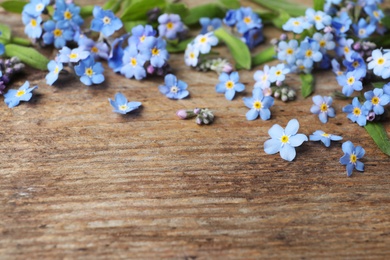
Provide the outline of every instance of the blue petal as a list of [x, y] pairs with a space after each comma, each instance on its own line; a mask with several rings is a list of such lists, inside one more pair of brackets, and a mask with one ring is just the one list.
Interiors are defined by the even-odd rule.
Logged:
[[291, 136], [290, 135], [289, 142], [292, 147], [296, 147], [301, 145], [304, 141], [308, 141], [308, 139], [306, 135], [302, 134], [297, 134], [295, 135]]
[[245, 90], [245, 86], [241, 83], [236, 83], [234, 87], [235, 91], [239, 92], [243, 92], [241, 91]]
[[327, 147], [329, 147], [331, 142], [332, 141], [328, 138], [324, 137], [325, 138], [321, 138], [322, 143]]
[[141, 102], [133, 101], [129, 102], [127, 104], [128, 107], [136, 109], [137, 108], [139, 108], [142, 104]]
[[321, 136], [320, 135], [312, 134], [314, 135], [310, 135], [309, 138], [310, 141], [317, 141], [321, 140]]
[[127, 99], [126, 98], [122, 93], [118, 92], [117, 94], [116, 92], [115, 98], [115, 102], [119, 105], [117, 106], [122, 105], [123, 105], [127, 103]]
[[176, 85], [177, 84], [177, 80], [176, 76], [175, 76], [172, 74], [168, 74], [167, 76], [166, 74], [164, 81], [165, 81], [165, 85], [168, 87], [171, 87]]
[[355, 151], [355, 153], [358, 159], [362, 158], [364, 156], [365, 152], [364, 148], [363, 148], [360, 146], [356, 146]]
[[354, 149], [354, 146], [352, 142], [351, 141], [347, 141], [343, 143], [342, 146], [342, 151], [347, 154], [349, 154], [349, 155], [353, 153]]
[[266, 120], [270, 119], [271, 115], [271, 113], [269, 109], [261, 109], [260, 112], [260, 116], [262, 120]]
[[281, 142], [279, 140], [275, 139], [268, 139], [264, 144], [264, 149], [265, 153], [270, 154], [274, 154], [280, 151], [281, 146]]
[[253, 108], [249, 110], [246, 114], [247, 121], [248, 120], [253, 120], [257, 118], [259, 114], [259, 110], [258, 112], [257, 110]]
[[161, 85], [158, 87], [161, 93], [165, 95], [169, 93], [170, 92], [170, 88], [164, 85]]
[[320, 107], [316, 105], [312, 105], [311, 109], [310, 110], [311, 113], [315, 114], [319, 114], [320, 112]]
[[87, 76], [82, 76], [80, 79], [80, 81], [84, 84], [88, 86], [93, 84], [92, 83], [91, 78], [90, 78]]
[[352, 163], [348, 163], [350, 164], [347, 164], [346, 168], [347, 172], [347, 176], [349, 177], [353, 174], [352, 173], [354, 166]]
[[18, 98], [22, 101], [29, 101], [31, 99], [32, 95], [32, 93], [27, 93]]
[[235, 94], [235, 90], [233, 89], [229, 89], [225, 92], [225, 96], [227, 100], [231, 100], [233, 99]]
[[299, 123], [297, 119], [291, 119], [288, 123], [285, 129], [285, 134], [289, 136], [294, 135], [298, 132], [299, 127]]
[[92, 80], [93, 84], [98, 84], [102, 83], [105, 79], [104, 75], [102, 74], [94, 74], [96, 75], [92, 76]]
[[239, 75], [237, 71], [235, 71], [231, 73], [230, 76], [230, 80], [231, 80], [236, 83], [239, 81]]
[[275, 139], [279, 139], [283, 136], [284, 132], [284, 130], [280, 125], [276, 124], [274, 125], [269, 129], [268, 133], [271, 137], [271, 138]]
[[222, 73], [221, 73], [219, 77], [219, 81], [224, 82], [228, 81], [230, 79], [228, 74], [224, 72]]
[[185, 90], [183, 90], [179, 92], [177, 96], [178, 99], [182, 99], [188, 96], [189, 95], [189, 91]]
[[364, 171], [364, 164], [362, 162], [358, 161], [357, 160], [355, 167], [358, 171]]
[[243, 98], [244, 104], [247, 106], [245, 107], [252, 108], [253, 106], [254, 99], [252, 98], [245, 97]]
[[226, 91], [225, 83], [221, 82], [222, 83], [218, 83], [216, 86], [216, 92], [221, 93], [225, 93]]
[[343, 139], [343, 137], [335, 135], [331, 135], [330, 138], [332, 141], [338, 141]]
[[327, 123], [328, 120], [327, 115], [327, 114], [323, 112], [319, 114], [319, 118], [322, 123]]
[[312, 98], [314, 104], [318, 106], [322, 106], [321, 105], [324, 101], [323, 97], [319, 95], [317, 95]]
[[284, 160], [291, 161], [295, 158], [296, 154], [295, 148], [287, 144], [285, 144], [280, 150], [280, 155]]

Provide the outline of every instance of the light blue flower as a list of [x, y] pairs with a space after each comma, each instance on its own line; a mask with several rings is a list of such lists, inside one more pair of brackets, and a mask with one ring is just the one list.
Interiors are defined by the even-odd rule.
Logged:
[[332, 65], [332, 70], [335, 74], [337, 76], [343, 75], [344, 74], [343, 71], [341, 71], [340, 63], [335, 59], [332, 59], [331, 63]]
[[66, 26], [63, 24], [53, 22], [55, 21], [49, 20], [43, 24], [43, 27], [45, 32], [43, 35], [43, 42], [46, 44], [50, 44], [54, 43], [55, 48], [59, 49], [65, 46], [67, 41], [69, 41], [73, 40], [73, 37], [74, 33], [71, 27]]
[[339, 36], [344, 36], [344, 35], [349, 29], [352, 23], [352, 21], [349, 15], [346, 11], [341, 11], [339, 17], [337, 17], [333, 18], [332, 22], [332, 26], [335, 30], [336, 35]]
[[230, 75], [224, 72], [220, 74], [219, 78], [220, 84], [219, 82], [216, 86], [216, 92], [221, 93], [225, 93], [225, 96], [227, 100], [232, 100], [234, 97], [236, 92], [241, 92], [246, 88], [243, 84], [239, 82], [239, 76], [238, 72], [232, 72]]
[[79, 7], [72, 3], [67, 4], [64, 0], [57, 0], [56, 3], [55, 7], [56, 7], [53, 15], [53, 19], [61, 23], [65, 26], [73, 26], [78, 27], [82, 25], [84, 21], [83, 20], [79, 14], [80, 12], [80, 7]]
[[313, 134], [309, 136], [309, 140], [312, 141], [320, 141], [327, 147], [329, 147], [331, 143], [331, 141], [339, 141], [343, 139], [341, 136], [325, 133], [325, 132], [321, 130], [318, 130], [313, 133]]
[[311, 24], [301, 17], [296, 17], [298, 18], [291, 18], [282, 26], [283, 30], [288, 31], [295, 32], [293, 33], [299, 34], [303, 32], [303, 30], [307, 29], [311, 27]]
[[78, 44], [80, 49], [89, 52], [91, 56], [92, 56], [96, 59], [99, 58], [106, 60], [108, 59], [109, 55], [109, 49], [108, 45], [104, 42], [96, 42], [93, 40], [86, 37], [81, 37], [83, 38], [79, 38]]
[[365, 126], [367, 122], [367, 116], [369, 111], [365, 108], [367, 107], [361, 105], [357, 97], [355, 97], [352, 102], [353, 103], [346, 106], [341, 110], [346, 113], [350, 113], [346, 116], [353, 122], [357, 122], [359, 126]]
[[114, 40], [111, 44], [111, 48], [108, 60], [108, 64], [111, 69], [115, 72], [120, 72], [123, 66], [123, 61], [124, 51], [122, 47], [123, 42], [127, 36], [128, 35], [124, 35], [115, 39]]
[[202, 34], [197, 36], [194, 40], [194, 44], [195, 48], [199, 49], [199, 52], [203, 54], [206, 54], [210, 52], [211, 48], [211, 46], [214, 46], [218, 44], [218, 39], [214, 34], [214, 32], [209, 32], [203, 35]]
[[147, 59], [147, 58], [142, 55], [139, 53], [137, 48], [135, 45], [131, 45], [126, 48], [122, 59], [123, 65], [120, 70], [121, 74], [125, 76], [126, 78], [130, 78], [135, 77], [135, 79], [140, 80], [146, 77], [146, 72], [144, 67], [143, 67]]
[[304, 141], [308, 141], [307, 135], [301, 134], [297, 134], [299, 127], [299, 122], [295, 119], [291, 119], [284, 130], [280, 125], [276, 124], [271, 127], [268, 132], [271, 138], [264, 143], [264, 151], [268, 154], [274, 154], [280, 152], [280, 155], [284, 160], [291, 161], [295, 158], [296, 154], [295, 148], [301, 145]]
[[361, 159], [364, 155], [366, 151], [360, 146], [356, 146], [355, 148], [353, 144], [351, 141], [347, 141], [342, 144], [342, 149], [344, 153], [344, 155], [340, 158], [340, 162], [342, 165], [346, 165], [347, 175], [349, 178], [352, 174], [352, 172], [354, 168], [359, 171], [364, 171], [364, 164], [357, 159]]
[[161, 37], [165, 37], [170, 40], [173, 40], [177, 38], [178, 33], [183, 32], [185, 29], [183, 22], [181, 20], [180, 16], [176, 14], [163, 14], [158, 17], [159, 27], [158, 25], [159, 36]]
[[151, 25], [147, 25], [143, 26], [144, 25], [139, 25], [132, 28], [132, 33], [131, 37], [129, 37], [128, 41], [128, 45], [130, 45], [134, 44], [138, 46], [140, 45], [138, 44], [143, 44], [147, 37], [156, 35], [156, 32]]
[[353, 71], [348, 72], [344, 75], [337, 76], [337, 80], [339, 85], [343, 87], [342, 92], [345, 96], [351, 96], [354, 90], [359, 92], [363, 88], [361, 80], [365, 74], [365, 71], [362, 69], [358, 69]]
[[23, 13], [26, 13], [32, 16], [36, 17], [41, 15], [45, 8], [50, 2], [50, 0], [31, 0], [29, 4], [28, 2], [23, 8]]
[[322, 123], [326, 123], [328, 120], [328, 116], [331, 117], [335, 117], [335, 112], [333, 108], [331, 107], [332, 103], [332, 97], [328, 97], [324, 96], [324, 97], [317, 95], [312, 98], [314, 104], [311, 108], [310, 110], [313, 114], [317, 114], [319, 118]]
[[346, 59], [350, 59], [351, 56], [354, 52], [352, 48], [352, 43], [353, 45], [354, 41], [353, 39], [347, 39], [343, 37], [342, 37], [337, 41], [337, 45], [335, 50], [338, 56], [344, 56]]
[[320, 50], [322, 50], [322, 53], [325, 53], [326, 51], [335, 49], [336, 45], [334, 41], [333, 40], [333, 34], [331, 33], [324, 33], [326, 34], [318, 33], [318, 32], [313, 35], [313, 40], [315, 40], [320, 46]]
[[191, 43], [189, 44], [188, 44], [186, 49], [185, 52], [184, 58], [185, 60], [185, 64], [188, 66], [196, 67], [198, 63], [199, 51], [199, 49], [195, 47], [195, 45]]
[[62, 63], [66, 63], [71, 62], [75, 63], [85, 59], [90, 56], [90, 52], [86, 51], [79, 47], [80, 48], [71, 49], [65, 46], [59, 51], [59, 54], [56, 60]]
[[103, 65], [99, 62], [95, 63], [94, 58], [90, 56], [86, 59], [82, 60], [79, 64], [79, 65], [75, 66], [75, 71], [78, 76], [80, 76], [80, 81], [84, 84], [88, 86], [94, 84], [99, 84], [103, 82], [105, 78], [103, 74], [104, 70]]
[[264, 70], [258, 70], [255, 72], [253, 77], [256, 82], [255, 83], [254, 88], [258, 88], [265, 89], [269, 88], [271, 84], [270, 77], [270, 69], [268, 65], [265, 65], [263, 69]]
[[199, 19], [199, 22], [202, 27], [200, 34], [205, 34], [208, 32], [213, 31], [217, 29], [222, 26], [222, 20], [219, 18], [215, 18], [211, 19], [208, 17], [203, 17]]
[[274, 98], [270, 96], [264, 96], [263, 94], [263, 90], [260, 88], [254, 88], [252, 94], [253, 94], [251, 98], [245, 97], [243, 98], [244, 104], [250, 109], [246, 114], [247, 121], [248, 120], [253, 120], [257, 118], [259, 115], [262, 120], [266, 120], [270, 119], [271, 115], [270, 109], [269, 109], [274, 103]]
[[40, 16], [33, 16], [27, 13], [22, 13], [22, 19], [23, 23], [25, 26], [24, 32], [29, 38], [36, 39], [40, 38], [42, 34], [42, 29], [41, 25], [42, 19]]
[[29, 89], [30, 84], [27, 80], [18, 90], [12, 89], [10, 89], [5, 95], [4, 93], [5, 102], [9, 108], [12, 108], [18, 105], [19, 105], [20, 101], [28, 101], [31, 99], [32, 95], [32, 91], [39, 87], [35, 86]]
[[345, 59], [343, 60], [343, 64], [346, 68], [347, 66], [347, 71], [351, 71], [359, 69], [365, 70], [364, 71], [362, 78], [366, 76], [367, 67], [365, 62], [360, 53], [356, 52], [353, 52], [349, 59]]
[[315, 26], [317, 30], [322, 30], [326, 26], [330, 25], [332, 20], [331, 16], [330, 16], [322, 11], [315, 11], [315, 10], [311, 8], [307, 8], [305, 13], [307, 21]]
[[188, 84], [183, 81], [179, 80], [172, 74], [167, 74], [164, 79], [165, 83], [165, 85], [160, 85], [159, 88], [160, 92], [168, 97], [168, 98], [173, 99], [182, 99], [188, 96], [189, 92], [185, 89], [187, 89], [187, 85]]
[[306, 68], [312, 68], [313, 66], [313, 62], [319, 62], [323, 58], [323, 54], [320, 51], [320, 44], [315, 41], [309, 41], [309, 39], [305, 39], [301, 44], [298, 51], [298, 57], [303, 59], [303, 63]]
[[61, 62], [57, 62], [53, 60], [52, 60], [48, 63], [47, 67], [49, 71], [45, 78], [48, 85], [52, 85], [58, 78], [60, 72], [63, 68], [63, 64]]
[[356, 26], [356, 24], [354, 24], [352, 25], [355, 33], [360, 39], [368, 38], [371, 34], [375, 32], [376, 26], [374, 23], [370, 23], [368, 24], [364, 18], [361, 18]]
[[252, 11], [252, 8], [248, 7], [241, 7], [236, 13], [236, 21], [237, 19], [236, 27], [238, 32], [242, 34], [246, 33], [248, 31], [255, 28], [262, 28], [262, 21], [257, 14]]
[[137, 109], [141, 106], [141, 102], [136, 102], [134, 101], [128, 102], [126, 98], [122, 93], [118, 92], [115, 96], [115, 100], [111, 100], [109, 97], [108, 99], [111, 105], [114, 109], [113, 112], [119, 113], [122, 114], [126, 114], [132, 111]]
[[384, 106], [385, 106], [390, 103], [390, 96], [384, 93], [384, 90], [379, 88], [375, 88], [374, 90], [371, 90], [364, 93], [366, 100], [364, 104], [364, 105], [369, 111], [373, 110], [376, 115], [380, 115], [384, 113]]
[[285, 64], [281, 63], [276, 66], [272, 66], [270, 69], [269, 74], [269, 80], [271, 83], [276, 82], [282, 82], [284, 81], [286, 76], [284, 76], [290, 72], [290, 69], [285, 66]]
[[373, 73], [378, 76], [383, 77], [381, 78], [386, 79], [390, 77], [390, 68], [389, 70], [390, 64], [390, 52], [387, 52], [383, 54], [381, 50], [377, 49], [376, 49], [372, 52], [372, 56], [370, 57], [371, 61], [368, 64], [368, 69], [373, 70]]
[[153, 67], [162, 68], [169, 58], [169, 54], [167, 50], [166, 49], [166, 42], [165, 40], [161, 38], [157, 38], [153, 36], [148, 36], [144, 41], [144, 42], [139, 45], [139, 49], [142, 55], [148, 59]]
[[371, 21], [376, 22], [374, 23], [380, 22], [384, 15], [383, 11], [379, 9], [377, 5], [367, 5], [364, 7], [364, 11], [370, 16]]
[[114, 14], [111, 10], [104, 10], [100, 7], [99, 6], [95, 6], [93, 10], [93, 14], [94, 18], [91, 23], [91, 30], [94, 31], [101, 32], [105, 37], [109, 37], [110, 36], [116, 31], [120, 29], [123, 25], [121, 20], [117, 17]]
[[299, 48], [299, 44], [297, 40], [293, 39], [288, 42], [288, 43], [285, 41], [280, 41], [278, 45], [278, 49], [277, 56], [280, 61], [287, 61], [288, 64], [292, 64], [296, 61], [297, 49]]

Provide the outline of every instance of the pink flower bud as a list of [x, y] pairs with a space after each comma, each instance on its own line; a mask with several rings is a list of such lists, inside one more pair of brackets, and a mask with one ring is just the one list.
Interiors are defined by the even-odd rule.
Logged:
[[186, 119], [187, 117], [187, 111], [183, 109], [179, 110], [176, 112], [176, 114], [180, 119]]
[[152, 65], [149, 65], [147, 68], [147, 73], [152, 74], [154, 73], [155, 69]]
[[267, 88], [263, 89], [263, 95], [266, 96], [271, 96], [272, 94], [272, 89], [270, 88]]
[[232, 72], [233, 70], [233, 68], [231, 64], [225, 64], [222, 70], [223, 72], [228, 73]]

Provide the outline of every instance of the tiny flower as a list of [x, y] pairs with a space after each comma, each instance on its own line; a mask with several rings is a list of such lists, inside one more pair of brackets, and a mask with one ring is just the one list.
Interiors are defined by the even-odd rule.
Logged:
[[221, 82], [216, 85], [216, 91], [219, 93], [225, 93], [225, 96], [227, 100], [232, 100], [234, 97], [236, 92], [241, 92], [246, 88], [243, 84], [239, 82], [239, 76], [238, 72], [232, 72], [230, 75], [226, 73], [221, 73], [219, 77], [219, 81]]
[[384, 113], [384, 106], [390, 103], [390, 96], [384, 93], [383, 89], [377, 88], [376, 88], [372, 91], [368, 91], [364, 93], [366, 100], [364, 104], [364, 105], [369, 111], [373, 110], [376, 115], [380, 115]]
[[49, 20], [43, 24], [43, 27], [45, 32], [42, 37], [45, 44], [50, 44], [54, 43], [55, 48], [59, 49], [65, 46], [67, 41], [71, 41], [73, 38], [74, 34], [73, 30], [69, 27], [63, 24]]
[[318, 30], [322, 30], [326, 26], [330, 25], [332, 20], [331, 16], [328, 15], [322, 11], [315, 11], [315, 10], [311, 8], [307, 8], [305, 14], [308, 22], [314, 25], [315, 25], [316, 29]]
[[110, 36], [116, 31], [120, 29], [123, 25], [120, 19], [116, 17], [112, 11], [110, 10], [104, 10], [100, 7], [99, 6], [95, 6], [93, 10], [93, 14], [94, 18], [91, 23], [91, 30], [94, 31], [101, 32], [105, 37], [109, 37]]
[[284, 24], [282, 28], [286, 31], [291, 31], [297, 34], [304, 32], [302, 31], [311, 27], [311, 24], [301, 17], [296, 17], [298, 18], [291, 18]]
[[61, 62], [57, 62], [53, 60], [52, 60], [48, 63], [47, 67], [49, 71], [45, 78], [46, 78], [46, 83], [49, 85], [51, 85], [58, 79], [59, 73], [63, 68], [63, 64]]
[[244, 97], [243, 100], [246, 106], [251, 109], [246, 113], [246, 116], [247, 120], [254, 120], [260, 115], [261, 119], [263, 120], [267, 120], [271, 117], [271, 113], [269, 109], [273, 104], [274, 103], [274, 99], [270, 96], [264, 96], [263, 94], [263, 90], [259, 88], [254, 88], [252, 94], [253, 92], [253, 96], [250, 98]]
[[344, 75], [341, 75], [337, 76], [337, 80], [339, 85], [343, 87], [342, 92], [345, 96], [351, 96], [354, 90], [358, 91], [362, 90], [363, 86], [362, 85], [361, 78], [364, 76], [365, 72], [363, 69], [359, 69], [352, 71], [346, 73], [348, 74]]
[[377, 49], [372, 52], [372, 55], [371, 60], [368, 64], [368, 69], [373, 70], [374, 75], [380, 76], [384, 79], [386, 79], [390, 77], [390, 69], [389, 71], [390, 63], [390, 52], [386, 52], [385, 54], [382, 54], [382, 50]]
[[65, 25], [66, 26], [81, 26], [84, 22], [80, 15], [79, 16], [80, 11], [80, 7], [76, 6], [75, 4], [71, 3], [68, 4], [62, 1], [56, 1], [56, 6], [55, 11], [53, 17], [54, 20], [59, 21]]
[[314, 105], [312, 106], [310, 111], [314, 114], [318, 114], [319, 119], [322, 123], [326, 123], [328, 119], [328, 115], [330, 117], [335, 117], [335, 112], [333, 108], [331, 107], [332, 103], [332, 97], [323, 97], [319, 95], [317, 95], [312, 98]]
[[188, 84], [183, 81], [179, 80], [172, 74], [167, 74], [164, 79], [165, 83], [165, 85], [160, 85], [159, 88], [160, 92], [168, 97], [168, 98], [173, 99], [182, 99], [188, 96], [189, 92], [185, 89], [187, 89], [187, 85]]
[[30, 3], [26, 4], [23, 9], [23, 13], [26, 13], [32, 16], [40, 16], [44, 10], [46, 6], [50, 3], [50, 0], [31, 0]]
[[107, 60], [109, 56], [109, 49], [108, 45], [104, 42], [96, 42], [86, 37], [82, 37], [84, 38], [80, 38], [78, 42], [80, 50], [81, 49], [90, 52], [90, 56], [91, 54], [95, 59], [100, 58]]
[[361, 39], [363, 39], [369, 37], [374, 31], [375, 33], [376, 26], [374, 23], [370, 23], [368, 24], [364, 18], [360, 18], [360, 19], [357, 25], [355, 24], [352, 25], [356, 35]]
[[222, 26], [222, 20], [219, 18], [215, 18], [211, 19], [208, 17], [203, 17], [199, 19], [199, 23], [201, 24], [202, 28], [200, 33], [202, 34], [206, 34], [208, 32], [213, 31], [217, 29]]
[[144, 25], [139, 25], [132, 28], [132, 33], [131, 37], [129, 37], [128, 41], [129, 45], [134, 44], [138, 45], [143, 43], [147, 37], [156, 35], [156, 32], [151, 25], [147, 25], [143, 26]]
[[256, 82], [255, 83], [254, 88], [258, 88], [267, 89], [270, 87], [271, 83], [270, 78], [269, 80], [270, 74], [270, 70], [268, 65], [265, 65], [263, 69], [264, 70], [258, 70], [255, 72], [253, 77]]
[[214, 46], [218, 44], [218, 38], [216, 37], [215, 36], [213, 32], [210, 32], [203, 35], [198, 35], [194, 40], [194, 44], [196, 48], [198, 48], [200, 53], [205, 54], [209, 53], [211, 49], [211, 46]]
[[95, 63], [94, 59], [91, 56], [86, 59], [81, 61], [79, 65], [75, 66], [75, 71], [77, 75], [81, 77], [80, 80], [83, 84], [87, 85], [98, 84], [102, 83], [105, 79], [103, 73], [104, 69], [101, 63], [99, 62]]
[[18, 105], [19, 105], [20, 101], [28, 101], [31, 99], [32, 95], [32, 91], [39, 87], [35, 86], [29, 89], [30, 84], [27, 80], [19, 89], [20, 90], [10, 89], [5, 95], [4, 93], [5, 102], [9, 108], [12, 108]]
[[59, 54], [56, 60], [62, 63], [74, 62], [75, 63], [79, 62], [79, 61], [87, 58], [90, 54], [90, 52], [84, 50], [79, 47], [79, 48], [72, 49], [72, 50], [65, 46], [59, 52]]
[[166, 42], [164, 39], [151, 36], [146, 38], [139, 48], [142, 55], [148, 59], [149, 59], [152, 66], [155, 67], [159, 68], [163, 67], [163, 66], [169, 58], [169, 54], [167, 50], [166, 49]]
[[312, 141], [320, 141], [327, 147], [329, 147], [332, 140], [333, 141], [338, 141], [344, 139], [340, 136], [326, 133], [325, 132], [321, 130], [318, 130], [313, 133], [313, 134], [309, 136], [309, 140]]
[[36, 39], [40, 38], [42, 34], [42, 29], [41, 25], [42, 19], [40, 16], [33, 16], [27, 13], [22, 13], [22, 19], [24, 26], [25, 24], [25, 29], [24, 31], [25, 33], [29, 38]]
[[271, 67], [269, 74], [270, 75], [269, 78], [270, 82], [283, 82], [285, 79], [285, 75], [289, 73], [290, 71], [290, 69], [284, 66], [286, 65], [282, 63], [280, 64], [279, 64], [275, 67], [276, 66]]
[[181, 20], [180, 16], [176, 14], [162, 14], [162, 15], [158, 17], [159, 27], [158, 25], [159, 36], [161, 37], [165, 37], [170, 40], [173, 40], [177, 38], [178, 33], [183, 32], [185, 28], [183, 23]]
[[126, 76], [124, 77], [129, 78], [135, 77], [135, 79], [140, 80], [146, 77], [146, 72], [144, 67], [143, 67], [147, 59], [143, 55], [139, 54], [136, 46], [134, 45], [129, 46], [131, 47], [127, 47], [125, 51], [122, 59], [123, 65], [120, 70], [121, 74]]
[[111, 48], [110, 53], [108, 59], [108, 64], [111, 69], [113, 69], [114, 72], [120, 72], [123, 65], [123, 61], [124, 51], [122, 47], [122, 44], [125, 39], [126, 35], [115, 39], [111, 44]]
[[357, 97], [355, 97], [352, 102], [353, 103], [344, 107], [343, 107], [342, 111], [346, 113], [350, 113], [346, 116], [353, 122], [357, 122], [360, 126], [365, 126], [367, 122], [367, 116], [369, 111], [365, 108], [367, 107], [361, 105]]
[[295, 119], [291, 119], [284, 130], [280, 125], [276, 124], [271, 127], [268, 132], [271, 138], [264, 143], [264, 151], [268, 154], [274, 154], [280, 152], [280, 155], [284, 160], [291, 161], [295, 158], [296, 154], [295, 148], [301, 145], [304, 141], [308, 141], [307, 135], [301, 134], [297, 134], [299, 127], [299, 122]]
[[306, 40], [302, 42], [298, 51], [298, 56], [303, 58], [303, 65], [307, 68], [312, 68], [313, 66], [313, 62], [319, 62], [323, 58], [323, 54], [320, 51], [320, 44], [315, 41], [310, 41]]
[[284, 41], [280, 41], [278, 45], [278, 54], [277, 56], [280, 61], [287, 61], [288, 64], [291, 64], [295, 62], [296, 61], [296, 57], [297, 51], [299, 45], [298, 41], [293, 39], [294, 40], [290, 40], [288, 43]]
[[320, 33], [316, 33], [313, 35], [313, 39], [320, 45], [321, 50], [333, 50], [336, 46], [335, 42], [333, 40], [333, 34], [331, 33], [322, 34]]
[[132, 111], [137, 109], [141, 106], [141, 102], [136, 102], [134, 101], [128, 102], [126, 98], [122, 93], [118, 92], [115, 96], [115, 100], [111, 100], [109, 97], [108, 99], [111, 105], [114, 109], [113, 112], [119, 113], [121, 114], [125, 114]]
[[356, 146], [355, 148], [353, 144], [351, 141], [347, 141], [342, 144], [342, 149], [344, 153], [344, 155], [340, 158], [340, 162], [342, 165], [346, 165], [347, 175], [349, 178], [352, 174], [352, 172], [354, 168], [359, 171], [364, 171], [364, 164], [357, 159], [361, 159], [364, 155], [366, 151], [360, 146]]
[[195, 45], [191, 43], [187, 45], [187, 48], [186, 48], [184, 57], [186, 65], [189, 66], [196, 67], [198, 63], [199, 51], [199, 49], [194, 46]]
[[236, 26], [239, 33], [243, 34], [252, 29], [257, 28], [261, 28], [262, 26], [262, 21], [257, 14], [252, 11], [252, 8], [248, 7], [241, 7], [236, 13], [236, 18], [237, 22]]

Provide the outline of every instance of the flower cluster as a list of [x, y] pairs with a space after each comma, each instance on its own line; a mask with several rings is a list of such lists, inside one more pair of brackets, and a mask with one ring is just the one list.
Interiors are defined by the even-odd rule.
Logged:
[[181, 119], [187, 119], [191, 118], [196, 117], [196, 118], [195, 122], [199, 125], [206, 124], [206, 125], [211, 124], [214, 120], [214, 115], [212, 111], [210, 109], [206, 108], [196, 108], [192, 110], [178, 110], [176, 113], [177, 116]]
[[14, 75], [22, 70], [25, 66], [17, 57], [13, 57], [9, 59], [0, 59], [0, 94], [4, 94], [8, 83], [9, 83]]
[[[192, 41], [187, 45], [184, 56], [185, 64], [188, 66], [196, 67], [204, 62], [204, 58], [209, 52], [210, 54], [211, 48], [212, 46], [216, 46], [218, 43], [218, 38], [215, 36], [213, 31], [211, 31], [204, 34], [200, 34]], [[228, 72], [230, 71], [225, 71]]]

